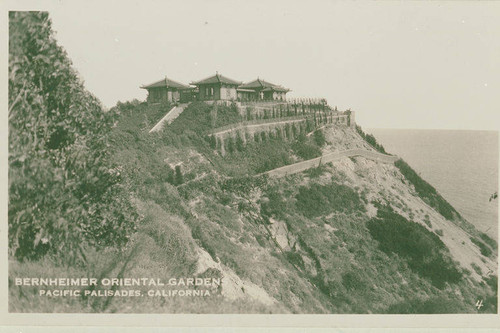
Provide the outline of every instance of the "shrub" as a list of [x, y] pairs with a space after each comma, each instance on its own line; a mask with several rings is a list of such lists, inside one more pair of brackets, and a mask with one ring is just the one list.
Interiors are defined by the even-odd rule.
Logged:
[[304, 171], [304, 173], [310, 177], [311, 179], [317, 178], [324, 174], [327, 170], [325, 166], [326, 165], [320, 165], [317, 167], [311, 168]]
[[424, 218], [424, 223], [430, 228], [432, 228], [432, 222], [431, 224], [430, 218], [428, 214], [426, 214]]
[[279, 218], [283, 217], [286, 210], [286, 203], [283, 199], [282, 195], [276, 191], [271, 191], [266, 194], [268, 200], [264, 201], [261, 201], [261, 211], [264, 216], [270, 217], [274, 216]]
[[210, 135], [209, 138], [209, 142], [210, 146], [212, 149], [216, 149], [217, 145], [217, 140], [215, 136], [216, 135]]
[[367, 284], [361, 275], [356, 271], [351, 271], [342, 274], [342, 283], [347, 290], [350, 291], [364, 291], [368, 288]]
[[314, 130], [315, 126], [315, 124], [313, 120], [309, 118], [307, 120], [306, 118], [305, 131], [308, 133], [312, 132]]
[[258, 161], [257, 160], [258, 164], [256, 168], [256, 173], [260, 173], [280, 167], [286, 165], [290, 164], [291, 162], [288, 152], [283, 152], [275, 151], [267, 146], [267, 149], [262, 150], [264, 151], [275, 152], [275, 155], [263, 155], [265, 158]]
[[305, 269], [305, 264], [303, 259], [301, 255], [297, 252], [291, 251], [287, 251], [286, 254], [287, 260], [294, 265], [300, 268], [301, 269]]
[[233, 137], [228, 137], [227, 140], [227, 150], [229, 153], [233, 153], [235, 150], [236, 146], [235, 141]]
[[210, 241], [210, 237], [204, 232], [202, 227], [198, 224], [192, 226], [191, 233], [193, 238], [198, 240], [199, 241], [201, 246], [209, 253], [213, 260], [217, 260], [217, 255], [216, 251], [212, 245]]
[[480, 267], [476, 264], [475, 263], [471, 263], [471, 266], [478, 275], [482, 275], [482, 271]]
[[241, 152], [244, 150], [244, 142], [242, 138], [240, 133], [238, 132], [236, 139], [236, 143], [235, 143], [237, 152], [238, 151]]
[[236, 104], [234, 103], [233, 103], [229, 106], [222, 105], [215, 106], [217, 109], [217, 121], [215, 125], [217, 127], [221, 127], [226, 125], [231, 124], [237, 123], [243, 121], [243, 119], [240, 113]]
[[322, 155], [321, 149], [317, 146], [313, 144], [306, 142], [302, 140], [298, 140], [292, 144], [292, 149], [295, 154], [305, 160], [312, 159], [318, 157]]
[[180, 185], [180, 184], [184, 183], [183, 175], [182, 174], [181, 167], [180, 165], [176, 165], [175, 168], [175, 180], [174, 180], [176, 185]]
[[487, 277], [486, 276], [485, 281], [495, 293], [495, 294], [497, 293], [498, 285], [498, 277], [495, 275], [491, 275]]
[[324, 134], [322, 130], [318, 129], [319, 130], [314, 131], [313, 136], [315, 144], [319, 147], [322, 147], [324, 144], [325, 146], [326, 140]]
[[298, 128], [296, 124], [297, 123], [292, 123], [291, 127], [292, 131], [292, 135], [295, 139], [297, 137], [300, 131], [300, 125], [298, 125]]
[[265, 247], [267, 246], [266, 242], [266, 238], [260, 234], [256, 234], [254, 235], [257, 242], [260, 246]]
[[[212, 123], [211, 118], [213, 115], [214, 105], [208, 105], [202, 102], [191, 102], [186, 108], [175, 120], [175, 121], [168, 125], [168, 131], [162, 131], [162, 135], [172, 136], [173, 135], [177, 136], [183, 134], [187, 129], [199, 135], [206, 135], [212, 128]], [[218, 122], [220, 117], [224, 118], [220, 109], [217, 109], [217, 120]], [[217, 126], [217, 122], [216, 124], [213, 126]]]

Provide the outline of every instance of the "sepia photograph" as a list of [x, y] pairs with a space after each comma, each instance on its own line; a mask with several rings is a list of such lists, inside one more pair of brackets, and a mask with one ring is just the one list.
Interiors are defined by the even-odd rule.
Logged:
[[[267, 320], [291, 318], [279, 325], [287, 326], [304, 315], [325, 315], [330, 325], [341, 315], [390, 315], [395, 320], [414, 320], [420, 315], [473, 315], [439, 324], [452, 327], [486, 318], [498, 326], [498, 199], [500, 55], [500, 3], [484, 1], [239, 1], [64, 1], [5, 3], [6, 61], [4, 139], [6, 177], [1, 183], [6, 194], [2, 215], [4, 239], [6, 314], [20, 323], [31, 315], [58, 316], [64, 314], [124, 315], [114, 324], [148, 325], [147, 320], [133, 319], [135, 314], [202, 315], [266, 315]], [[183, 325], [196, 325], [196, 317], [187, 317]]]

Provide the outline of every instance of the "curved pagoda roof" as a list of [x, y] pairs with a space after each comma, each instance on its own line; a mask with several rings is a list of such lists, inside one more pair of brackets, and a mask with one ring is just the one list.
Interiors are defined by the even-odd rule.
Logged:
[[191, 89], [191, 87], [170, 79], [165, 76], [165, 78], [161, 80], [148, 85], [142, 86], [139, 88], [146, 89], [156, 88], [163, 87], [167, 87], [179, 89]]
[[199, 81], [193, 82], [190, 84], [194, 85], [215, 84], [219, 83], [223, 84], [239, 86], [242, 82], [231, 79], [219, 74], [220, 73], [216, 73], [215, 75], [204, 79]]
[[238, 88], [247, 89], [260, 89], [264, 91], [277, 91], [286, 92], [290, 91], [290, 90], [282, 86], [271, 83], [266, 81], [259, 78], [257, 78], [257, 79], [248, 83], [243, 84]]

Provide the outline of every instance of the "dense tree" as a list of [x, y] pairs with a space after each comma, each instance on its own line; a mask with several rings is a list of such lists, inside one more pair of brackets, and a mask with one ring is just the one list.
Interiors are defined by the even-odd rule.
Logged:
[[174, 180], [176, 185], [180, 185], [180, 184], [184, 183], [184, 180], [180, 165], [176, 165], [175, 168], [175, 178]]
[[238, 132], [236, 139], [236, 150], [240, 151], [240, 152], [244, 150], [244, 142], [242, 138], [241, 133]]
[[55, 42], [48, 14], [43, 12], [9, 12], [9, 19], [9, 189], [9, 253], [19, 259], [36, 259], [48, 253], [55, 253], [61, 261], [70, 262], [85, 260], [84, 248], [88, 245], [98, 248], [126, 243], [133, 229], [137, 216], [129, 201], [128, 195], [121, 183], [120, 167], [108, 163], [108, 133], [117, 118], [115, 112], [104, 112], [100, 102], [85, 89], [64, 50]]
[[210, 135], [209, 138], [210, 147], [213, 149], [216, 149], [217, 145], [217, 140], [215, 136], [216, 135]]
[[235, 150], [235, 141], [233, 137], [228, 137], [227, 142], [227, 146], [226, 144], [227, 150], [229, 153], [233, 153]]
[[317, 146], [322, 147], [326, 142], [326, 140], [324, 134], [322, 130], [318, 129], [319, 130], [314, 131], [313, 136], [314, 142], [315, 142]]

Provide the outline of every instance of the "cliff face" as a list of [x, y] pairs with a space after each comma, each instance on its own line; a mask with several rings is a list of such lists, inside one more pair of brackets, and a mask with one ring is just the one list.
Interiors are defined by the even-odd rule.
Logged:
[[[479, 233], [456, 213], [445, 218], [440, 196], [417, 181], [399, 164], [375, 158], [375, 150], [352, 128], [331, 123], [308, 135], [285, 138], [271, 135], [262, 141], [250, 143], [223, 156], [201, 135], [203, 118], [192, 115], [209, 113], [210, 106], [197, 104], [189, 106], [174, 122], [157, 133], [147, 133], [164, 111], [144, 104], [119, 105], [123, 117], [114, 130], [114, 161], [132, 192], [133, 201], [143, 218], [126, 248], [90, 255], [86, 273], [114, 275], [122, 269], [127, 277], [148, 276], [167, 280], [172, 277], [213, 277], [222, 279], [222, 285], [211, 290], [212, 296], [204, 298], [113, 298], [109, 303], [89, 301], [68, 306], [81, 311], [152, 312], [354, 313], [454, 313], [496, 312], [496, 244]], [[259, 175], [276, 167], [347, 150], [361, 150], [373, 153], [365, 156], [342, 156], [313, 168], [279, 177]], [[14, 275], [24, 269], [20, 265], [10, 265]], [[18, 300], [17, 308], [22, 308], [22, 303], [35, 300]], [[476, 301], [483, 301], [483, 307], [475, 308]], [[311, 156], [303, 150], [317, 152]]]

